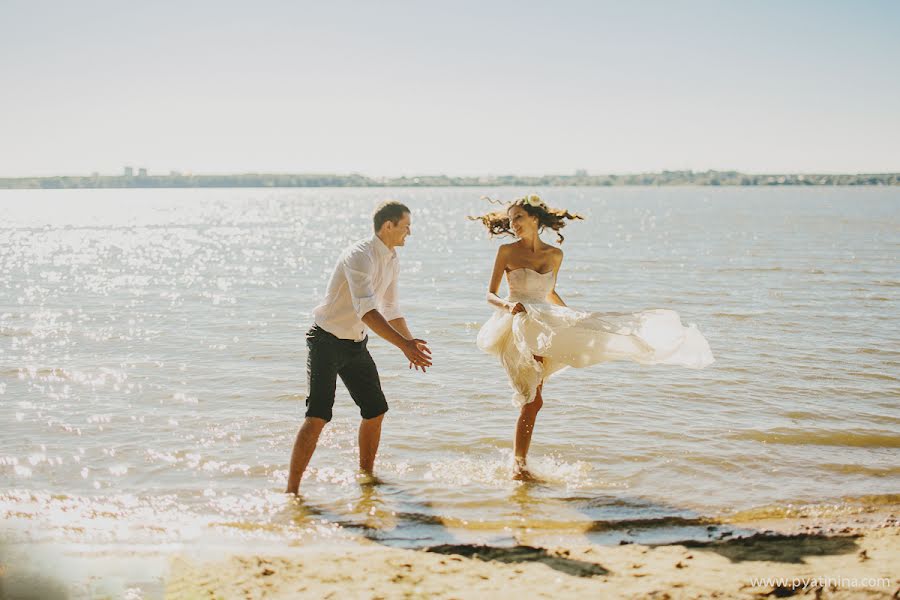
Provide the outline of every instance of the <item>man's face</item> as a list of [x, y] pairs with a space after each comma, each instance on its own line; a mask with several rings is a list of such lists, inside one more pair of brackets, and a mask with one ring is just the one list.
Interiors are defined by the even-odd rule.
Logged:
[[406, 237], [411, 234], [411, 219], [409, 213], [404, 213], [403, 215], [395, 225], [390, 221], [386, 224], [389, 229], [390, 238], [394, 246], [404, 246]]

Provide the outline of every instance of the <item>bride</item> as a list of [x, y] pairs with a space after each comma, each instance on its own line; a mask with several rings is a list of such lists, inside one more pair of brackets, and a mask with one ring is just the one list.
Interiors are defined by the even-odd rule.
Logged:
[[[569, 220], [583, 218], [565, 210], [548, 207], [538, 196], [532, 195], [508, 203], [508, 209], [470, 218], [482, 222], [492, 235], [513, 235], [517, 241], [499, 246], [486, 300], [497, 309], [479, 331], [477, 343], [481, 350], [497, 356], [506, 371], [513, 392], [513, 404], [520, 408], [514, 439], [514, 479], [533, 479], [525, 465], [537, 413], [543, 405], [542, 390], [544, 380], [567, 367], [582, 367], [613, 360], [624, 359], [643, 364], [668, 364], [700, 369], [714, 362], [708, 342], [693, 324], [685, 328], [675, 310], [653, 309], [632, 313], [585, 312], [569, 308], [556, 291], [555, 286], [563, 257], [561, 248], [543, 242], [539, 234], [547, 227], [556, 232], [560, 244], [564, 238], [559, 232]], [[504, 299], [497, 294], [505, 272], [510, 295]]]

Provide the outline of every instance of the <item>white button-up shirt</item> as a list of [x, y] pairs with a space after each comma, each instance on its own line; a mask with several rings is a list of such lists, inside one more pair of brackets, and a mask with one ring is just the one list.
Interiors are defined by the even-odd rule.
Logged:
[[372, 309], [377, 309], [388, 322], [402, 317], [399, 308], [397, 287], [399, 264], [395, 251], [388, 247], [374, 234], [371, 238], [359, 241], [344, 250], [341, 254], [328, 285], [325, 299], [313, 311], [314, 321], [318, 326], [339, 338], [360, 341], [365, 338], [367, 329], [361, 318]]

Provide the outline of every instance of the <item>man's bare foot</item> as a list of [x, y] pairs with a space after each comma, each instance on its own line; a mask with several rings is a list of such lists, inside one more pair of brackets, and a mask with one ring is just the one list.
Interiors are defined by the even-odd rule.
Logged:
[[373, 473], [369, 471], [360, 470], [356, 475], [356, 479], [358, 483], [362, 486], [375, 486], [385, 483]]

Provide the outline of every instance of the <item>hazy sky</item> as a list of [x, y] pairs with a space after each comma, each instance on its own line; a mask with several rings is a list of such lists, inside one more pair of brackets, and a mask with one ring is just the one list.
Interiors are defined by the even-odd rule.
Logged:
[[548, 2], [390, 2], [66, 1], [0, 0], [0, 176], [117, 173], [127, 164], [157, 172], [358, 172], [370, 175], [432, 174], [567, 173], [582, 168], [596, 174], [673, 169], [735, 169], [750, 172], [900, 172], [900, 1], [886, 1]]

